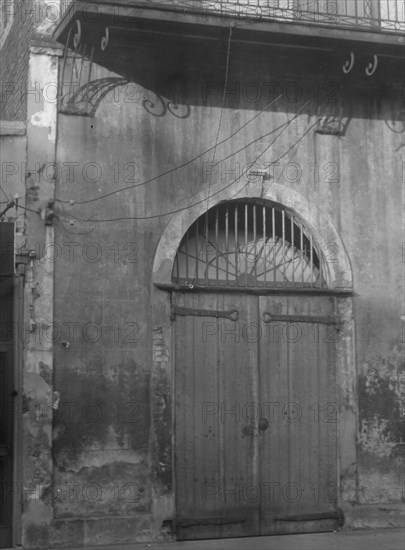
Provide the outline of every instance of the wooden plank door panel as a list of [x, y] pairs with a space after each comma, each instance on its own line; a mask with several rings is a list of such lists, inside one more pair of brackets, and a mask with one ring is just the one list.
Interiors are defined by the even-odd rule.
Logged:
[[[262, 432], [260, 457], [261, 465], [261, 485], [268, 487], [262, 499], [261, 534], [305, 532], [331, 530], [337, 526], [337, 454], [336, 439], [337, 413], [335, 367], [335, 350], [337, 334], [334, 326], [308, 322], [308, 318], [320, 318], [334, 317], [333, 298], [324, 297], [262, 296], [260, 300], [260, 316], [263, 321], [263, 314], [296, 316], [297, 320], [292, 323], [281, 321], [263, 324], [263, 336], [260, 341], [260, 377], [261, 401], [270, 403], [272, 413], [268, 429]], [[306, 322], [299, 322], [299, 316], [304, 316]]]
[[176, 412], [175, 425], [176, 445], [175, 460], [176, 482], [176, 508], [177, 512], [176, 529], [178, 539], [216, 538], [254, 535], [259, 532], [259, 513], [260, 503], [250, 494], [259, 481], [258, 459], [259, 455], [258, 436], [254, 418], [249, 413], [249, 404], [257, 402], [258, 384], [257, 342], [247, 342], [243, 332], [250, 323], [258, 324], [257, 298], [242, 295], [198, 294], [186, 293], [173, 296], [177, 305], [191, 310], [220, 311], [237, 310], [240, 318], [235, 322], [228, 319], [194, 315], [178, 315], [175, 319], [175, 390]]
[[[328, 324], [334, 316], [334, 298], [310, 296], [258, 296], [186, 293], [175, 295], [175, 305], [185, 308], [175, 319], [176, 469], [177, 534], [179, 539], [213, 538], [335, 530], [339, 522], [337, 503], [337, 416], [335, 366], [335, 350], [338, 334], [334, 324]], [[239, 317], [237, 321], [212, 316], [216, 311], [223, 312], [237, 309]], [[280, 320], [272, 323], [268, 320], [278, 316]], [[294, 323], [286, 321], [292, 316], [296, 319]]]

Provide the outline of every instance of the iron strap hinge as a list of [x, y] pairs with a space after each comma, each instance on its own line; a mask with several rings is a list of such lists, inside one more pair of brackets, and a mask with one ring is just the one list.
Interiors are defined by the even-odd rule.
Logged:
[[337, 325], [338, 330], [343, 324], [342, 318], [335, 316], [311, 316], [289, 315], [284, 315], [274, 314], [267, 312], [263, 312], [263, 322], [266, 324], [277, 321], [292, 323], [316, 323], [330, 325]]
[[326, 520], [338, 520], [343, 526], [344, 518], [343, 512], [340, 508], [335, 511], [329, 511], [316, 513], [312, 513], [292, 515], [284, 517], [273, 517], [274, 521], [299, 522], [315, 521]]
[[175, 320], [176, 315], [185, 316], [189, 315], [194, 316], [225, 318], [230, 320], [234, 322], [238, 321], [239, 317], [239, 312], [235, 309], [231, 310], [223, 311], [204, 309], [198, 309], [188, 308], [180, 306], [172, 305], [171, 310], [171, 320]]
[[201, 518], [197, 517], [195, 518], [178, 518], [176, 522], [176, 526], [182, 528], [193, 527], [197, 526], [210, 525], [227, 525], [234, 524], [243, 523], [247, 521], [247, 517], [203, 517]]

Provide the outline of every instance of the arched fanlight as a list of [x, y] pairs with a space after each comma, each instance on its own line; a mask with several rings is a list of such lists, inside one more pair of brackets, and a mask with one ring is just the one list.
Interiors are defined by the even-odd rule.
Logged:
[[174, 266], [172, 279], [175, 284], [184, 285], [243, 287], [247, 288], [276, 287], [326, 288], [323, 255], [305, 227], [283, 208], [277, 205], [257, 200], [238, 200], [220, 204], [212, 208], [193, 223], [184, 236], [178, 250]]

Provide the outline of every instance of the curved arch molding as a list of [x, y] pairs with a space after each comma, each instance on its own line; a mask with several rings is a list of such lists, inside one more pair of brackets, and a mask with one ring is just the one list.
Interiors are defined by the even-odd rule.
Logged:
[[[153, 268], [152, 281], [155, 285], [164, 284], [170, 284], [175, 257], [182, 238], [193, 222], [210, 208], [221, 202], [239, 198], [260, 198], [278, 203], [293, 212], [295, 216], [301, 219], [312, 233], [314, 240], [324, 245], [333, 243], [334, 252], [332, 261], [327, 261], [325, 266], [328, 289], [335, 290], [350, 291], [353, 287], [352, 269], [349, 258], [341, 237], [329, 218], [322, 213], [319, 209], [300, 194], [292, 189], [279, 184], [266, 182], [266, 191], [262, 190], [262, 184], [256, 184], [252, 183], [230, 196], [229, 189], [217, 194], [208, 201], [204, 200], [206, 193], [202, 192], [193, 198], [192, 203], [199, 203], [174, 215], [166, 227], [160, 240], [156, 251]], [[215, 188], [210, 190], [215, 193]]]

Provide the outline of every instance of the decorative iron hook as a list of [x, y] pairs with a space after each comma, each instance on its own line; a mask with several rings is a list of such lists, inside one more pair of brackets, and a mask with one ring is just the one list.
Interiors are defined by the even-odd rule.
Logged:
[[368, 76], [372, 76], [375, 72], [377, 68], [378, 64], [378, 57], [377, 55], [373, 55], [373, 60], [369, 62], [365, 70], [365, 72], [367, 75]]
[[81, 22], [77, 19], [76, 21], [77, 31], [74, 35], [73, 40], [73, 44], [76, 50], [81, 40], [82, 34]]
[[104, 51], [105, 51], [109, 43], [109, 27], [106, 27], [105, 30], [105, 37], [104, 35], [101, 41], [101, 50]]
[[351, 52], [350, 55], [350, 60], [346, 60], [342, 68], [343, 72], [346, 74], [348, 74], [353, 68], [355, 60], [355, 56], [353, 52]]

